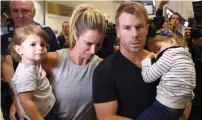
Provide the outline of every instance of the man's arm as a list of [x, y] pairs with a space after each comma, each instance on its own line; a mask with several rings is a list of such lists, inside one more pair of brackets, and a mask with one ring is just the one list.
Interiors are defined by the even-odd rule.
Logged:
[[116, 115], [118, 106], [117, 101], [117, 100], [113, 101], [112, 101], [104, 103], [98, 103], [94, 104], [94, 105], [96, 112], [96, 113], [98, 120], [108, 120], [109, 117], [113, 115]]
[[14, 74], [13, 62], [12, 59], [11, 55], [7, 55], [4, 61], [2, 61], [1, 65], [2, 65], [1, 69], [2, 77], [6, 83], [7, 82], [9, 84], [11, 95], [12, 95], [13, 103], [10, 109], [10, 115], [9, 115], [11, 120], [17, 120], [15, 116], [16, 112], [17, 112], [19, 117], [21, 120], [23, 119], [19, 112], [18, 106], [17, 106], [14, 92], [13, 91], [11, 84], [11, 80]]
[[115, 115], [117, 114], [118, 104], [116, 95], [116, 91], [114, 90], [114, 86], [115, 82], [111, 74], [113, 74], [111, 70], [111, 61], [102, 61], [97, 67], [94, 71], [93, 76], [93, 100], [95, 108], [96, 113], [98, 120], [130, 120], [130, 119]]
[[162, 16], [163, 14], [163, 9], [164, 5], [165, 5], [169, 2], [166, 0], [161, 0], [157, 10], [156, 12], [156, 16]]
[[192, 102], [190, 101], [187, 105], [183, 113], [179, 119], [177, 120], [188, 120], [191, 110], [192, 106]]
[[112, 101], [104, 103], [98, 103], [94, 104], [96, 113], [98, 120], [131, 120], [131, 119], [119, 116], [116, 115], [118, 106], [117, 100], [113, 101]]
[[5, 82], [9, 83], [9, 85], [10, 85], [12, 77], [13, 77], [14, 73], [13, 65], [12, 58], [10, 55], [7, 55], [5, 59], [5, 60], [2, 61], [1, 65], [2, 65], [1, 69], [2, 77], [3, 78]]

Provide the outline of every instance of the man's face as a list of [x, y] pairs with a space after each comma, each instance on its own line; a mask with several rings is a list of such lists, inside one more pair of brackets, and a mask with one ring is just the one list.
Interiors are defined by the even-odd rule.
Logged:
[[10, 9], [11, 15], [15, 23], [15, 27], [21, 27], [27, 25], [29, 25], [33, 23], [33, 20], [35, 12], [31, 1], [24, 1], [26, 2], [20, 1], [11, 1], [10, 5]]
[[68, 34], [69, 27], [69, 23], [64, 23], [62, 26], [63, 32], [66, 34]]
[[180, 19], [178, 15], [174, 14], [171, 16], [170, 22], [173, 27], [175, 27], [179, 25], [180, 21]]
[[119, 19], [119, 25], [117, 29], [117, 34], [120, 39], [120, 50], [122, 51], [126, 51], [132, 53], [138, 53], [142, 50], [143, 50], [146, 39], [147, 34], [148, 32], [148, 28], [143, 15], [138, 16], [127, 13], [122, 13], [118, 19]]

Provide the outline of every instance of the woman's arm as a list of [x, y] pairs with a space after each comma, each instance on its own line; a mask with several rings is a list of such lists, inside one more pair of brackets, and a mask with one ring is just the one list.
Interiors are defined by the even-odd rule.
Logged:
[[19, 96], [20, 102], [27, 116], [32, 120], [44, 120], [42, 116], [40, 114], [38, 110], [33, 102], [33, 92], [31, 91], [29, 92], [24, 92], [19, 94]]
[[57, 62], [57, 55], [58, 57], [57, 52], [48, 52], [42, 62], [42, 66], [45, 71], [46, 71], [48, 77], [50, 74], [51, 74], [56, 66]]

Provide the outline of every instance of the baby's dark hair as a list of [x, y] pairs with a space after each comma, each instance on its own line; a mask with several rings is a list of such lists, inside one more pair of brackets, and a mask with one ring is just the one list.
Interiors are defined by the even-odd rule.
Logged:
[[18, 28], [16, 28], [14, 36], [9, 46], [9, 51], [12, 56], [15, 60], [19, 61], [21, 60], [21, 56], [17, 53], [15, 49], [15, 45], [21, 45], [27, 37], [27, 36], [32, 35], [38, 36], [40, 39], [44, 40], [47, 45], [48, 41], [48, 37], [46, 32], [40, 28], [41, 27], [30, 25], [32, 26], [26, 26]]

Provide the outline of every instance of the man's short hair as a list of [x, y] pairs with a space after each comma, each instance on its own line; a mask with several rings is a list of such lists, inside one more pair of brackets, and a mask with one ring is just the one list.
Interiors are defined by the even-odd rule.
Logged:
[[[35, 0], [30, 0], [28, 1], [32, 2], [32, 7], [34, 11], [35, 9], [34, 2], [33, 1]], [[9, 2], [9, 6], [10, 8], [10, 3], [16, 0], [12, 0], [10, 1]]]
[[62, 26], [66, 23], [70, 23], [68, 21], [64, 21], [62, 24]]
[[143, 15], [145, 19], [146, 24], [148, 24], [148, 18], [147, 11], [143, 5], [137, 2], [124, 2], [124, 3], [120, 5], [116, 12], [115, 21], [117, 27], [119, 24], [119, 18], [121, 14], [125, 12], [126, 13], [127, 13], [137, 16]]

